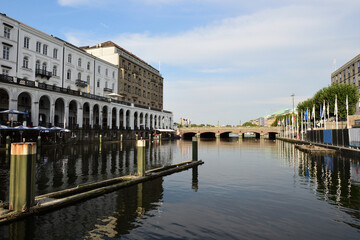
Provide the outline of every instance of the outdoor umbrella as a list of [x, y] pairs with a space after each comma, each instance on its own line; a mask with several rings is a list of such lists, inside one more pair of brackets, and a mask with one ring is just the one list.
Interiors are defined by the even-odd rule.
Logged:
[[39, 130], [39, 135], [40, 137], [40, 132], [47, 132], [51, 129], [49, 128], [44, 127], [40, 126], [36, 126], [38, 127], [34, 127], [31, 129], [38, 130]]
[[17, 130], [21, 130], [19, 131], [21, 136], [20, 138], [20, 142], [22, 139], [22, 135], [24, 130], [32, 130], [32, 128], [21, 125], [18, 126], [13, 128], [13, 129]]
[[[1, 113], [4, 114], [21, 114], [25, 115], [28, 113], [17, 110], [11, 109], [9, 109], [7, 110], [0, 111], [0, 115]], [[13, 125], [13, 121], [11, 117], [11, 126]]]
[[10, 109], [8, 110], [6, 110], [0, 111], [0, 113], [15, 114], [25, 114], [27, 113], [18, 110]]
[[[58, 131], [62, 130], [62, 128], [54, 126], [55, 127], [51, 127], [50, 130], [52, 131]], [[56, 142], [56, 132], [55, 133], [55, 144]]]
[[15, 128], [8, 126], [4, 125], [0, 125], [0, 130], [10, 130]]

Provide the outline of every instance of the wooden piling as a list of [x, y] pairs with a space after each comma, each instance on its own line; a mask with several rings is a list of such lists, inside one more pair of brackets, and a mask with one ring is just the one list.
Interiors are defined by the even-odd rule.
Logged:
[[198, 161], [198, 138], [196, 137], [192, 137], [192, 161]]
[[138, 140], [138, 134], [135, 134], [135, 138], [137, 142]]
[[137, 172], [138, 176], [145, 176], [145, 140], [137, 140]]
[[123, 134], [121, 134], [120, 137], [120, 142], [124, 141], [123, 140]]
[[18, 212], [23, 212], [27, 211], [30, 207], [34, 205], [35, 199], [35, 173], [36, 151], [36, 143], [12, 143], [11, 146], [10, 176], [9, 203], [9, 209]]
[[10, 136], [6, 136], [6, 151], [8, 155], [10, 153], [11, 145], [11, 140]]

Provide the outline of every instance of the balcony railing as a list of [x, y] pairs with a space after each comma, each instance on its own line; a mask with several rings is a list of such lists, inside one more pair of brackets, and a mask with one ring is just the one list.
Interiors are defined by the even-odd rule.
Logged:
[[114, 91], [110, 88], [105, 87], [104, 90], [105, 92], [109, 92], [112, 93]]
[[87, 82], [80, 79], [77, 79], [75, 82], [76, 86], [81, 87], [87, 87], [88, 85], [88, 83]]
[[42, 69], [36, 69], [36, 73], [35, 71], [36, 76], [46, 77], [48, 80], [51, 76], [52, 78], [52, 72], [47, 71]]
[[[57, 92], [76, 96], [80, 96], [85, 97], [91, 99], [107, 102], [112, 102], [128, 106], [131, 106], [131, 103], [129, 102], [119, 100], [87, 93], [69, 89], [47, 84], [45, 83], [37, 83], [36, 85], [35, 81], [19, 78], [15, 78], [11, 76], [0, 74], [0, 82], [1, 82], [20, 85], [33, 88], [37, 88], [45, 90]], [[136, 104], [134, 105], [140, 108], [149, 109], [149, 107], [144, 106]], [[161, 111], [163, 110], [151, 107], [150, 109], [156, 111]], [[111, 90], [112, 93], [112, 89], [108, 89]]]

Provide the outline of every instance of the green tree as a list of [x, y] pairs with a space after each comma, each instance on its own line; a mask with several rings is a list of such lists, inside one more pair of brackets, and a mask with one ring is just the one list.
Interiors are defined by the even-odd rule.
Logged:
[[304, 112], [308, 109], [311, 113], [314, 105], [315, 105], [316, 118], [319, 119], [320, 117], [320, 107], [322, 107], [325, 100], [326, 108], [329, 103], [329, 110], [330, 116], [334, 116], [335, 96], [337, 96], [338, 113], [339, 119], [346, 119], [346, 96], [348, 96], [349, 110], [349, 115], [355, 114], [356, 109], [356, 105], [359, 100], [359, 95], [358, 90], [356, 86], [344, 84], [334, 84], [324, 88], [315, 93], [313, 97], [302, 102], [298, 104], [297, 108], [299, 113]]
[[257, 125], [250, 122], [246, 122], [243, 124], [241, 125], [245, 127], [246, 126], [254, 127], [252, 126], [257, 126]]

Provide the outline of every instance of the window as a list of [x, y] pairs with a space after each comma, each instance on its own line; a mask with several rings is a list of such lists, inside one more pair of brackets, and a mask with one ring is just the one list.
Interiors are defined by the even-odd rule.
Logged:
[[356, 85], [355, 76], [353, 78], [353, 85]]
[[112, 77], [115, 78], [115, 72], [113, 70], [112, 75]]
[[44, 62], [42, 65], [42, 70], [45, 71], [47, 70], [47, 64]]
[[105, 75], [108, 76], [108, 69], [105, 70]]
[[360, 59], [358, 62], [358, 68], [360, 68]]
[[29, 62], [28, 57], [24, 57], [23, 60], [23, 68], [28, 68], [28, 66]]
[[45, 43], [43, 46], [43, 54], [46, 55], [47, 55], [47, 49], [48, 47]]
[[53, 66], [53, 71], [52, 75], [55, 76], [57, 76], [57, 66]]
[[88, 74], [87, 79], [87, 84], [90, 84], [90, 76]]
[[114, 83], [112, 83], [112, 90], [114, 90]]
[[9, 60], [10, 47], [5, 45], [3, 45], [3, 59]]
[[57, 59], [58, 49], [54, 48], [53, 51], [53, 58]]
[[71, 71], [70, 68], [67, 72], [67, 80], [71, 80]]
[[90, 70], [90, 62], [88, 62], [87, 65], [87, 70]]
[[81, 73], [79, 71], [78, 75], [78, 79], [81, 80]]
[[36, 69], [40, 69], [40, 61], [38, 59], [36, 62], [36, 66], [35, 67]]
[[101, 71], [101, 67], [99, 66], [98, 66], [98, 71], [99, 75]]
[[4, 69], [3, 67], [2, 72], [3, 75], [7, 75], [8, 77], [9, 73], [9, 69], [5, 68]]
[[28, 37], [24, 37], [24, 48], [28, 48], [27, 49], [29, 48], [29, 43], [30, 39]]
[[4, 26], [4, 37], [10, 39], [10, 34], [11, 28], [6, 26]]
[[72, 58], [71, 54], [68, 54], [68, 63], [71, 63]]
[[78, 66], [81, 67], [81, 58], [79, 58], [78, 61]]
[[42, 43], [38, 42], [36, 44], [36, 52], [39, 52], [40, 54], [41, 50], [41, 44]]
[[100, 80], [98, 80], [97, 83], [97, 87], [100, 87]]

